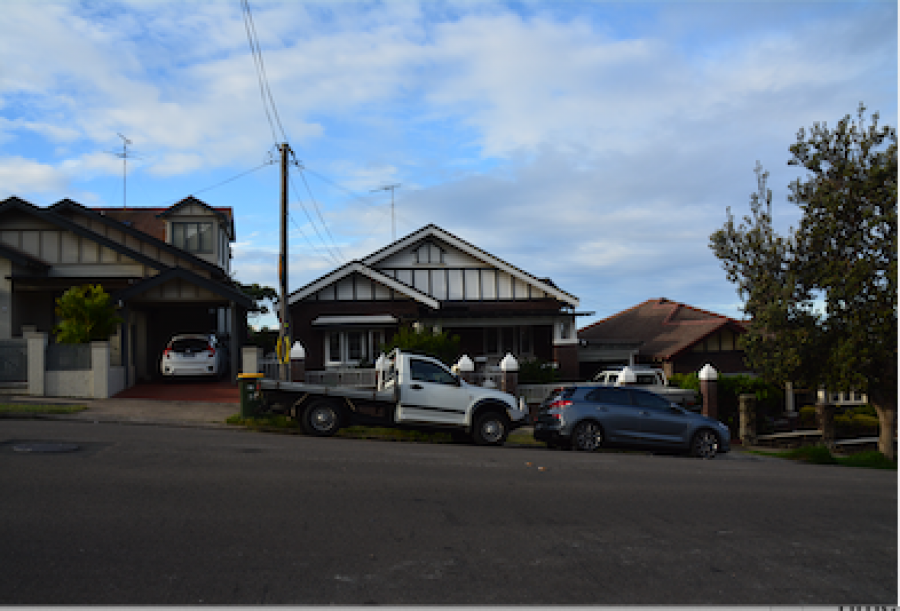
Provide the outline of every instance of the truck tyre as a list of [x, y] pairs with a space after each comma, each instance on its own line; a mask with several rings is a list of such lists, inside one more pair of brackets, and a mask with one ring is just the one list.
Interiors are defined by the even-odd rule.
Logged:
[[301, 420], [302, 427], [307, 434], [315, 436], [325, 437], [334, 435], [339, 430], [341, 423], [341, 419], [340, 408], [333, 401], [320, 399], [312, 402], [306, 408], [303, 413]]
[[509, 424], [507, 418], [502, 414], [495, 411], [490, 411], [478, 415], [472, 433], [472, 438], [477, 445], [502, 445], [506, 440], [509, 430]]

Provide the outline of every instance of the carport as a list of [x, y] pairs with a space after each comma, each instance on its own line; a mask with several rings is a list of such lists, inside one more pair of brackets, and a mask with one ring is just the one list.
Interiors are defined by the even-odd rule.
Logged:
[[114, 294], [113, 299], [121, 309], [122, 322], [122, 364], [126, 367], [127, 377], [126, 386], [160, 380], [159, 363], [163, 349], [172, 335], [180, 333], [217, 333], [230, 340], [230, 378], [232, 384], [240, 367], [240, 349], [246, 338], [246, 313], [254, 302], [232, 284], [213, 280], [181, 268], [174, 268], [137, 283]]

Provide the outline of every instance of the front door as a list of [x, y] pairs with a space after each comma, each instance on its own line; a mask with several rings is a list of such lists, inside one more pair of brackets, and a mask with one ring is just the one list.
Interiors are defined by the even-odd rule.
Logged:
[[398, 421], [403, 422], [420, 422], [440, 424], [464, 424], [466, 411], [470, 399], [468, 393], [462, 388], [457, 378], [444, 368], [430, 361], [410, 357], [410, 381], [402, 390], [401, 402]]

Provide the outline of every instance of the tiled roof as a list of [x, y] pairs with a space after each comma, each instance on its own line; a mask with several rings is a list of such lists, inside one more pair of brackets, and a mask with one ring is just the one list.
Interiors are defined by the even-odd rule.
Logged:
[[744, 322], [680, 303], [661, 298], [650, 300], [579, 330], [578, 338], [590, 342], [640, 342], [640, 354], [651, 357], [669, 358], [690, 347], [726, 325], [739, 333], [746, 328]]

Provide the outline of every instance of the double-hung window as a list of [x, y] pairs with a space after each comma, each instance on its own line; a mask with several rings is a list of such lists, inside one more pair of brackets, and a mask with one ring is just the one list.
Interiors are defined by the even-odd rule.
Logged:
[[177, 247], [191, 253], [208, 254], [213, 252], [213, 222], [172, 222], [172, 244]]

